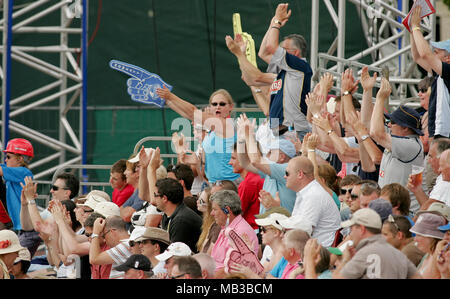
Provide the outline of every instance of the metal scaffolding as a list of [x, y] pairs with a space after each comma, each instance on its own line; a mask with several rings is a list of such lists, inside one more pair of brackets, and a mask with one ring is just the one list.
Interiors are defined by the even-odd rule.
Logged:
[[[370, 71], [375, 71], [379, 74], [376, 87], [379, 87], [382, 69], [389, 69], [389, 80], [393, 88], [390, 103], [391, 107], [405, 104], [415, 107], [419, 107], [417, 84], [423, 77], [412, 57], [410, 49], [410, 38], [408, 30], [401, 23], [408, 13], [410, 9], [408, 0], [338, 0], [336, 9], [330, 0], [322, 0], [330, 15], [319, 16], [319, 0], [312, 0], [311, 21], [311, 65], [315, 74], [314, 83], [318, 82], [322, 74], [329, 72], [334, 75], [338, 83], [333, 90], [339, 93], [340, 74], [347, 68], [352, 68], [356, 77], [360, 75], [362, 67], [367, 65]], [[350, 57], [345, 56], [346, 45], [345, 26], [356, 26], [345, 22], [348, 6], [347, 2], [355, 5], [361, 24], [365, 39], [364, 48], [358, 53]], [[337, 36], [326, 53], [318, 53], [318, 43], [320, 34], [319, 29], [319, 20], [324, 17], [332, 20], [337, 30]], [[435, 41], [436, 13], [424, 19], [423, 31], [428, 33], [424, 39]], [[367, 60], [368, 55], [372, 63], [362, 63], [363, 58]], [[362, 94], [355, 93], [356, 98], [361, 99]], [[435, 0], [431, 0], [432, 5], [435, 6]]]
[[[51, 176], [56, 169], [65, 165], [80, 163], [86, 165], [87, 95], [87, 11], [88, 0], [38, 0], [19, 5], [14, 0], [3, 0], [3, 17], [0, 21], [0, 27], [3, 33], [2, 45], [0, 46], [3, 57], [0, 74], [2, 82], [2, 117], [1, 124], [2, 132], [1, 141], [2, 148], [6, 147], [6, 143], [10, 138], [10, 132], [14, 132], [22, 137], [51, 149], [52, 154], [30, 164], [28, 168], [33, 169], [39, 167], [44, 170], [34, 174], [35, 179]], [[11, 75], [11, 68], [12, 60], [20, 63], [38, 71], [40, 76], [51, 78], [51, 83], [36, 87], [31, 91], [16, 97], [12, 97], [11, 90], [15, 83]], [[16, 117], [34, 109], [47, 109], [49, 104], [58, 109], [59, 118], [54, 124], [58, 131], [57, 138], [48, 135], [38, 129], [20, 123]], [[34, 35], [33, 44], [21, 45], [14, 44], [14, 36], [27, 33]], [[59, 36], [59, 42], [51, 45], [38, 45], [39, 37], [43, 35]], [[68, 111], [79, 114], [79, 128], [74, 128], [68, 120]], [[45, 57], [52, 56], [54, 62], [36, 57], [46, 52]], [[33, 78], [21, 73], [20, 77], [33, 83]], [[50, 26], [55, 20], [55, 14], [59, 14], [60, 18], [58, 23]], [[57, 166], [45, 168], [48, 163], [57, 161]], [[71, 153], [71, 159], [67, 158], [67, 153]], [[34, 25], [42, 22], [45, 26]], [[79, 36], [71, 39], [69, 35]], [[73, 40], [77, 41], [73, 46]]]

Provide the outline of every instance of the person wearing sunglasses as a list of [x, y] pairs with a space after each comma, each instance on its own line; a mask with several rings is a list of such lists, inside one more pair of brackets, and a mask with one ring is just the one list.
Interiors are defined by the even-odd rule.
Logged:
[[168, 106], [183, 117], [189, 119], [195, 126], [200, 125], [210, 131], [204, 138], [202, 142], [202, 147], [204, 151], [205, 165], [204, 171], [209, 182], [213, 183], [219, 180], [228, 180], [240, 182], [240, 178], [239, 174], [234, 173], [232, 167], [228, 164], [236, 138], [234, 121], [229, 117], [234, 107], [234, 103], [232, 98], [228, 91], [224, 89], [219, 89], [212, 93], [209, 99], [209, 106], [202, 111], [189, 102], [180, 98], [170, 91], [165, 87], [155, 90], [160, 97], [165, 99]]

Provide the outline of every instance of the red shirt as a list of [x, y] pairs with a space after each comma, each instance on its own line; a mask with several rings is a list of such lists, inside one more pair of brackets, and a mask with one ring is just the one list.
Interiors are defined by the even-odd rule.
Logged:
[[[91, 263], [91, 279], [109, 279], [112, 266], [112, 264], [102, 265], [92, 265]], [[101, 250], [102, 252], [108, 250], [109, 248], [105, 243], [102, 247], [101, 245]]]
[[259, 194], [260, 190], [263, 188], [264, 180], [262, 177], [257, 174], [250, 172], [248, 172], [244, 180], [239, 184], [238, 191], [239, 196], [241, 200], [242, 215], [244, 219], [248, 222], [253, 229], [257, 229], [258, 225], [256, 224], [254, 215], [259, 214], [260, 207]]
[[4, 224], [8, 223], [12, 221], [9, 216], [2, 202], [0, 200], [0, 222], [4, 223]]
[[134, 192], [134, 188], [132, 185], [128, 184], [121, 190], [115, 189], [113, 191], [112, 198], [112, 202], [113, 202], [119, 206], [119, 207], [123, 205], [133, 193]]

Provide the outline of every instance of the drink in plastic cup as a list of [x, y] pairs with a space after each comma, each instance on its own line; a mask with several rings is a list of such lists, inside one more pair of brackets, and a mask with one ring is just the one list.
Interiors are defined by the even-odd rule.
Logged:
[[423, 176], [422, 176], [424, 169], [425, 168], [420, 166], [414, 165], [412, 165], [412, 176], [411, 174], [412, 180], [412, 184], [416, 187], [421, 185], [423, 180]]

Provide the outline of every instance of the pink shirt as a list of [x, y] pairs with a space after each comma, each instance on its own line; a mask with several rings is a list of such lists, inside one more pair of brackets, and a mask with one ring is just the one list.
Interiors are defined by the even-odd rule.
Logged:
[[[291, 272], [299, 267], [299, 265], [297, 263], [293, 264], [287, 263], [287, 264], [282, 274], [281, 279], [289, 279], [289, 276]], [[305, 277], [301, 274], [300, 274], [296, 276], [295, 279], [304, 279]]]
[[244, 219], [241, 215], [238, 215], [229, 225], [228, 227], [222, 227], [222, 228], [212, 250], [211, 255], [214, 259], [216, 263], [216, 271], [219, 269], [224, 267], [224, 262], [227, 253], [229, 249], [233, 249], [229, 243], [229, 241], [225, 234], [225, 229], [230, 228], [234, 230], [247, 244], [250, 249], [257, 255], [259, 247], [258, 240], [256, 234], [254, 230]]

